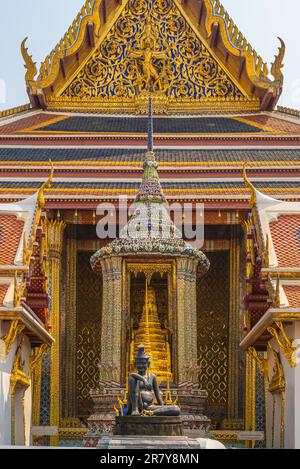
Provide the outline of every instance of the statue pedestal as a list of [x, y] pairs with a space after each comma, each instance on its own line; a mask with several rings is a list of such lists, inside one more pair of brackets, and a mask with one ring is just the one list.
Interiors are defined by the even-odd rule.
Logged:
[[114, 436], [109, 436], [100, 438], [96, 448], [108, 450], [119, 449], [126, 449], [130, 450], [135, 449], [151, 449], [160, 453], [162, 453], [167, 450], [182, 449], [192, 450], [209, 449], [225, 449], [225, 446], [221, 443], [219, 441], [205, 438], [190, 438], [186, 436], [133, 436], [135, 435], [129, 436], [116, 435]]
[[101, 383], [101, 388], [91, 391], [90, 394], [94, 404], [94, 410], [92, 415], [87, 419], [88, 431], [84, 438], [84, 447], [96, 447], [100, 437], [104, 435], [113, 435], [114, 431], [116, 413], [114, 409], [118, 402], [118, 398], [124, 393], [124, 389], [117, 383], [112, 381], [105, 383]]
[[100, 439], [97, 445], [97, 448], [106, 449], [150, 449], [164, 451], [162, 450], [185, 449], [201, 449], [199, 441], [183, 436], [138, 436], [130, 435], [132, 436], [118, 435], [110, 437], [104, 437]]
[[143, 417], [141, 416], [121, 416], [116, 418], [115, 435], [123, 435], [127, 436], [131, 435], [140, 436], [144, 435], [147, 436], [183, 436], [183, 425], [180, 417], [162, 416]]
[[208, 396], [207, 391], [201, 390], [197, 384], [189, 382], [185, 382], [180, 385], [177, 390], [178, 402], [181, 409], [181, 419], [183, 423], [184, 430], [184, 434], [193, 437], [204, 437], [209, 433], [211, 421], [204, 413], [205, 404]]

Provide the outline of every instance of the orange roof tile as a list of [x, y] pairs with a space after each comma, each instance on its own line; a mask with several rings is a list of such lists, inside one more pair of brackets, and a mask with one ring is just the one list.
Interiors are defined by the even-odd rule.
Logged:
[[300, 286], [288, 285], [284, 285], [283, 288], [288, 300], [290, 308], [300, 308]]
[[0, 307], [3, 306], [3, 302], [6, 294], [9, 287], [9, 285], [7, 284], [0, 284]]
[[13, 265], [21, 239], [24, 223], [22, 220], [19, 220], [13, 215], [0, 214], [0, 265]]
[[246, 116], [247, 120], [254, 123], [259, 124], [263, 126], [272, 128], [274, 132], [275, 131], [284, 132], [288, 134], [299, 134], [300, 130], [300, 125], [292, 121], [285, 120], [281, 119], [265, 114], [259, 114], [261, 115]]
[[280, 215], [277, 221], [270, 223], [270, 229], [275, 251], [278, 261], [278, 267], [300, 267], [300, 214], [298, 215]]

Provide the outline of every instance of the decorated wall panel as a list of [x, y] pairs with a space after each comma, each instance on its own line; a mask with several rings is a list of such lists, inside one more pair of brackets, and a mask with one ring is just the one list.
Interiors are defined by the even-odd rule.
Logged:
[[90, 258], [92, 253], [86, 252], [78, 252], [77, 263], [77, 318], [76, 351], [76, 396], [77, 416], [84, 418], [90, 414], [92, 409], [92, 404], [89, 393], [91, 389], [98, 386], [98, 366], [100, 354], [101, 338], [101, 322], [102, 300], [102, 278], [94, 274], [90, 266]]
[[209, 271], [203, 279], [197, 281], [197, 308], [198, 358], [201, 367], [200, 378], [200, 382], [202, 389], [208, 390], [208, 400], [207, 413], [216, 424], [226, 417], [228, 394], [228, 353], [229, 331], [229, 293], [230, 277], [229, 252], [211, 252], [209, 255], [211, 266]]
[[[265, 424], [265, 382], [264, 377], [258, 367], [256, 368], [255, 383], [255, 391], [256, 389], [255, 398], [255, 427], [256, 431], [260, 431], [264, 432], [266, 427]], [[265, 448], [265, 440], [261, 441], [257, 441], [254, 448]], [[264, 352], [258, 352], [259, 356], [263, 361], [264, 357]]]
[[204, 98], [208, 100], [228, 98], [233, 99], [239, 99], [244, 97], [242, 93], [232, 79], [212, 55], [208, 48], [199, 38], [172, 0], [129, 0], [127, 5], [107, 36], [84, 67], [62, 93], [62, 99], [67, 100], [72, 100], [77, 98], [85, 100], [133, 100], [136, 96], [145, 91], [150, 83], [153, 91], [163, 94], [170, 100], [190, 99], [199, 101]]

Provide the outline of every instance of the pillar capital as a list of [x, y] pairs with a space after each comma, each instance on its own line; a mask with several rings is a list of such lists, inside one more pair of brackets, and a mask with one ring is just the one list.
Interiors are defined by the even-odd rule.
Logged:
[[67, 224], [63, 221], [55, 220], [49, 220], [47, 223], [47, 234], [49, 254], [50, 259], [60, 260], [62, 250], [63, 242], [63, 234]]
[[122, 257], [116, 256], [112, 256], [101, 260], [101, 266], [103, 275], [108, 277], [113, 280], [114, 278], [118, 278], [121, 277], [122, 271]]
[[177, 278], [182, 278], [186, 280], [196, 280], [197, 267], [199, 260], [195, 258], [185, 257], [181, 257], [177, 258]]

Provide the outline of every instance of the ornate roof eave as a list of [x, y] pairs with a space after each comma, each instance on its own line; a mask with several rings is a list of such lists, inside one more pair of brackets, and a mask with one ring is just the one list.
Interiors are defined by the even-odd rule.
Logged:
[[247, 350], [251, 346], [260, 346], [265, 345], [266, 348], [268, 343], [271, 337], [267, 332], [268, 328], [273, 326], [277, 322], [281, 322], [284, 324], [288, 323], [289, 324], [300, 321], [300, 311], [290, 308], [270, 308], [262, 317], [246, 336], [243, 339], [240, 344], [241, 350]]
[[[244, 68], [249, 81], [248, 88], [245, 92], [249, 97], [253, 95], [261, 100], [261, 109], [274, 109], [282, 90], [283, 78], [282, 69], [285, 50], [284, 42], [280, 38], [281, 46], [271, 69], [271, 73], [274, 77], [274, 82], [268, 77], [269, 69], [267, 65], [245, 38], [235, 25], [234, 22], [221, 4], [219, 0], [201, 0], [200, 4], [194, 5], [195, 0], [173, 1], [193, 26], [195, 31], [208, 43], [211, 50], [216, 53], [227, 70], [240, 68], [239, 77], [235, 76], [237, 81], [241, 78]], [[64, 82], [74, 75], [77, 66], [69, 59], [75, 56], [78, 63], [78, 55], [80, 51], [80, 63], [78, 69], [95, 47], [99, 46], [101, 37], [105, 37], [111, 26], [127, 4], [127, 0], [86, 0], [85, 4], [65, 35], [41, 65], [37, 79], [37, 68], [25, 46], [26, 40], [22, 43], [21, 50], [25, 62], [26, 74], [25, 78], [29, 95], [33, 106], [47, 108], [46, 96], [50, 96], [63, 86]], [[234, 61], [239, 63], [241, 67], [231, 66], [232, 62], [225, 60], [224, 54], [217, 52], [219, 35], [228, 55], [232, 54]], [[195, 22], [195, 16], [190, 12], [200, 9], [200, 21]], [[108, 19], [106, 13], [108, 2], [112, 5]], [[216, 27], [218, 32], [213, 33]], [[202, 14], [205, 9], [206, 14]]]
[[63, 61], [67, 58], [76, 55], [85, 42], [87, 48], [86, 55], [91, 51], [99, 35], [101, 21], [100, 6], [103, 0], [86, 0], [84, 5], [73, 22], [66, 33], [60, 41], [41, 64], [38, 77], [36, 77], [38, 71], [36, 66], [28, 52], [26, 45], [27, 38], [25, 38], [21, 45], [21, 50], [25, 65], [26, 73], [25, 78], [29, 96], [43, 94], [43, 90], [53, 85], [61, 72], [64, 76], [66, 72]]
[[50, 176], [42, 186], [32, 195], [21, 201], [10, 203], [0, 203], [0, 214], [13, 214], [19, 218], [24, 220], [24, 226], [22, 234], [20, 238], [15, 260], [14, 266], [1, 266], [1, 270], [2, 278], [5, 273], [10, 280], [11, 287], [7, 292], [7, 297], [14, 307], [21, 305], [26, 289], [28, 289], [28, 276], [30, 265], [36, 262], [40, 264], [43, 275], [42, 283], [43, 293], [47, 294], [46, 257], [46, 248], [44, 240], [40, 249], [40, 253], [39, 257], [33, 256], [38, 230], [42, 229], [45, 234], [45, 223], [42, 219], [42, 214], [45, 204], [44, 192], [50, 187], [53, 179], [54, 167], [50, 161], [51, 167]]
[[283, 83], [283, 75], [281, 71], [283, 65], [283, 61], [285, 53], [285, 45], [283, 40], [279, 37], [280, 45], [278, 54], [275, 58], [274, 62], [271, 67], [271, 73], [274, 78], [274, 82], [268, 78], [269, 70], [267, 65], [239, 30], [230, 16], [221, 4], [220, 0], [203, 0], [207, 11], [205, 25], [208, 36], [211, 36], [214, 27], [218, 25], [222, 40], [227, 50], [236, 57], [242, 57], [245, 59], [248, 76], [255, 86], [265, 89], [280, 95]]

